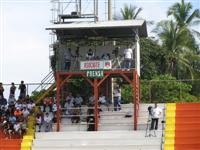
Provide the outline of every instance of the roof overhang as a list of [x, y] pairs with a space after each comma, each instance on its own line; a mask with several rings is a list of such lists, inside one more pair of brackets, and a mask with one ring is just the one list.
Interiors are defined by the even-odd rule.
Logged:
[[117, 20], [116, 21], [112, 21], [92, 22], [77, 22], [66, 24], [55, 24], [51, 26], [46, 28], [46, 30], [51, 30], [56, 31], [57, 34], [64, 35], [68, 38], [72, 38], [91, 37], [105, 37], [109, 38], [110, 37], [114, 38], [127, 37], [134, 37], [136, 32], [138, 32], [139, 37], [147, 37], [147, 32], [146, 21], [144, 20]]

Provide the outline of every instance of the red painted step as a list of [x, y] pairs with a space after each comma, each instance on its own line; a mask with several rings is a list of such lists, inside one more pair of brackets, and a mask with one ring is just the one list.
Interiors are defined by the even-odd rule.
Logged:
[[7, 135], [4, 134], [1, 128], [0, 130], [0, 150], [20, 150], [21, 148], [21, 142], [22, 140], [17, 136], [13, 136], [13, 139], [8, 139]]
[[175, 138], [175, 149], [178, 150], [200, 150], [200, 103], [180, 103], [176, 104], [176, 119]]

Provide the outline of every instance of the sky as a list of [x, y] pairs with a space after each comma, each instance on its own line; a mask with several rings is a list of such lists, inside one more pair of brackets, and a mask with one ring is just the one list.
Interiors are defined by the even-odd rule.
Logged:
[[[41, 81], [50, 71], [49, 64], [49, 50], [50, 38], [49, 31], [46, 31], [45, 28], [50, 25], [50, 21], [52, 17], [51, 11], [52, 5], [49, 0], [0, 0], [0, 82], [7, 83], [13, 82], [18, 83], [23, 80], [27, 83], [37, 83]], [[130, 4], [130, 3], [138, 7], [142, 7], [143, 11], [141, 12], [140, 17], [150, 21], [154, 21], [156, 22], [162, 20], [167, 19], [166, 13], [168, 8], [174, 3], [181, 0], [112, 0], [113, 8], [113, 13], [118, 14], [120, 13], [120, 9], [125, 3]], [[99, 16], [100, 20], [105, 20], [107, 13], [106, 0], [99, 0]], [[83, 13], [92, 13], [93, 4], [92, 0], [82, 0], [82, 7]], [[200, 8], [200, 0], [189, 0], [195, 8]], [[66, 13], [70, 12], [74, 10], [74, 4], [66, 4], [64, 7], [67, 5]], [[74, 1], [76, 0], [61, 0], [67, 2]], [[196, 27], [196, 29], [200, 31], [200, 26]], [[149, 33], [152, 27], [148, 27]]]

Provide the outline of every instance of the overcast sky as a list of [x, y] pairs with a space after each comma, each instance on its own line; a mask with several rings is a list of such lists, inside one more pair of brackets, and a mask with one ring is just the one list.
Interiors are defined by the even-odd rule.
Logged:
[[[50, 39], [49, 32], [44, 29], [50, 24], [51, 14], [50, 10], [52, 5], [49, 0], [1, 0], [0, 14], [1, 12], [0, 19], [0, 59], [0, 82], [6, 83], [10, 83], [13, 81], [18, 84], [22, 79], [27, 83], [40, 82], [45, 76], [49, 71], [49, 43]], [[121, 7], [126, 3], [132, 3], [132, 4], [143, 8], [143, 12], [139, 16], [148, 20], [158, 21], [166, 19], [166, 12], [169, 6], [171, 6], [175, 2], [182, 0], [117, 0], [113, 1], [113, 12], [118, 14]], [[83, 4], [82, 9], [84, 13], [91, 13], [93, 4], [91, 0], [83, 0]], [[105, 0], [99, 0], [99, 4], [100, 8], [99, 13], [101, 20], [104, 20], [106, 15], [105, 11], [106, 5]], [[189, 0], [195, 8], [200, 8], [200, 0]], [[67, 9], [70, 13], [74, 7], [70, 4]], [[200, 27], [196, 28], [200, 31]], [[70, 0], [64, 0], [69, 2]]]

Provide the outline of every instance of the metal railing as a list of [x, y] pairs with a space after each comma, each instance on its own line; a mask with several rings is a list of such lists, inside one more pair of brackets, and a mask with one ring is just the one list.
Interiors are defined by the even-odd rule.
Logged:
[[164, 139], [165, 141], [164, 135], [165, 129], [166, 123], [165, 125], [166, 121], [165, 122], [166, 118], [166, 105], [165, 103], [163, 110], [163, 120], [161, 121], [162, 125], [162, 131], [161, 144], [161, 150], [164, 150]]
[[[122, 110], [129, 110], [129, 114], [130, 116], [126, 118], [127, 111], [114, 111], [114, 108], [116, 107], [110, 106], [109, 107], [109, 112], [107, 106], [103, 107], [98, 107], [99, 111], [98, 116], [99, 116], [98, 121], [99, 119], [98, 124], [99, 128], [104, 127], [118, 127], [118, 128], [127, 126], [127, 130], [133, 130], [133, 107], [131, 106], [123, 106]], [[83, 107], [67, 108], [62, 108], [60, 109], [61, 119], [61, 131], [63, 127], [67, 129], [68, 128], [69, 130], [71, 126], [73, 128], [72, 130], [80, 131], [81, 129], [81, 131], [85, 130], [86, 131], [89, 125], [94, 125], [95, 123], [96, 122], [91, 123], [87, 121], [87, 119], [89, 116], [94, 118], [95, 120], [95, 114], [88, 114], [88, 110], [91, 109], [95, 110], [95, 107], [81, 106]], [[123, 122], [120, 118], [120, 120], [115, 120], [117, 119], [113, 118], [115, 121], [113, 122], [108, 119], [104, 118], [109, 116], [125, 118], [126, 120], [129, 119], [131, 120], [127, 122]], [[51, 131], [56, 131], [56, 126], [57, 122], [53, 122], [55, 123], [52, 123], [52, 127]], [[73, 118], [78, 118], [79, 121], [74, 123], [72, 122]], [[73, 114], [74, 109], [75, 110], [79, 110], [80, 112], [77, 114]], [[56, 112], [55, 112], [51, 114], [54, 116], [52, 117], [56, 118]], [[105, 122], [101, 122], [101, 119], [105, 120], [103, 121]], [[102, 114], [100, 110], [100, 108], [101, 110], [102, 108]], [[66, 114], [66, 111], [70, 112]], [[105, 115], [103, 112], [106, 112]]]
[[33, 92], [36, 91], [46, 89], [49, 85], [50, 84], [55, 82], [54, 76], [54, 72], [52, 71], [50, 72], [48, 72], [50, 73], [43, 78], [45, 79], [42, 79], [40, 84], [37, 86]]

